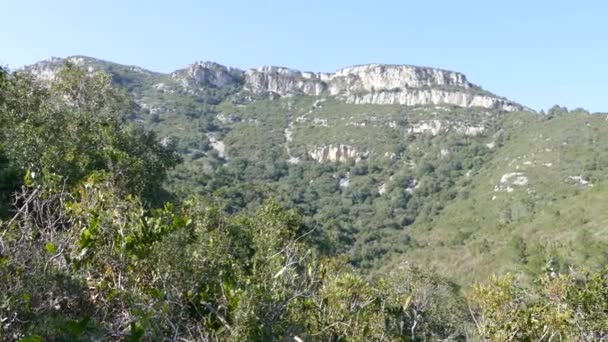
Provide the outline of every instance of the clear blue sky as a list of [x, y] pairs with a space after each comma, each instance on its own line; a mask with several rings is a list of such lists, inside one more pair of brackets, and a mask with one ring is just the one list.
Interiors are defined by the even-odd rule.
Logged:
[[579, 106], [595, 111], [608, 111], [608, 1], [490, 0], [349, 1], [309, 0], [302, 1], [158, 0], [142, 1], [10, 0], [0, 4], [0, 63], [14, 68], [53, 56], [86, 55], [121, 63], [138, 65], [152, 70], [167, 72], [183, 67], [197, 60], [210, 60], [244, 69], [264, 65], [279, 65], [314, 71], [333, 71], [341, 67], [369, 62], [426, 65], [464, 72], [470, 80], [497, 94], [505, 96], [536, 109], [545, 109], [556, 103], [573, 108]]

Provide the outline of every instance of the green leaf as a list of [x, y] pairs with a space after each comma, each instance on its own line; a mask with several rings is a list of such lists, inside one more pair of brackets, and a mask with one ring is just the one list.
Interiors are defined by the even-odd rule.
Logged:
[[53, 254], [55, 254], [57, 251], [57, 246], [51, 242], [47, 242], [45, 245], [45, 249], [46, 249], [48, 253]]
[[127, 335], [126, 341], [131, 342], [139, 342], [142, 338], [144, 334], [144, 330], [141, 326], [141, 325], [135, 322], [134, 322], [132, 323], [131, 324], [131, 333], [128, 337]]
[[35, 173], [30, 171], [31, 170], [27, 170], [26, 175], [25, 173], [24, 179], [23, 181], [25, 186], [29, 187], [33, 185], [35, 176]]
[[87, 330], [90, 322], [90, 317], [86, 317], [82, 319], [77, 321], [72, 321], [68, 322], [67, 327], [67, 328], [71, 334], [78, 337], [83, 335]]

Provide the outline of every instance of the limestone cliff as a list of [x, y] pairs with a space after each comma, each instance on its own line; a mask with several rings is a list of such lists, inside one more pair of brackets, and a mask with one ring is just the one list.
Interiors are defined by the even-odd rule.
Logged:
[[348, 160], [353, 159], [358, 160], [369, 156], [369, 151], [359, 151], [355, 148], [351, 146], [339, 144], [340, 145], [333, 145], [316, 147], [309, 151], [309, 156], [314, 160], [321, 162], [325, 162], [329, 161], [336, 162], [344, 162]]
[[[205, 62], [193, 64], [188, 70], [191, 79], [220, 80], [221, 84], [235, 84], [242, 82], [244, 89], [258, 94], [273, 93], [283, 96], [291, 94], [299, 94], [313, 96], [327, 95], [339, 97], [349, 103], [362, 104], [396, 104], [413, 106], [426, 105], [452, 105], [462, 107], [479, 107], [511, 111], [524, 109], [521, 105], [492, 94], [467, 81], [466, 77], [460, 73], [438, 69], [405, 65], [393, 65], [373, 64], [357, 66], [342, 69], [334, 73], [323, 73], [303, 72], [281, 67], [266, 67], [240, 72], [235, 69], [218, 68], [216, 63]], [[217, 82], [212, 81], [201, 84], [211, 83], [217, 86]]]
[[239, 85], [242, 80], [242, 71], [238, 69], [226, 67], [214, 62], [198, 62], [189, 66], [186, 70], [186, 75], [184, 78], [179, 71], [172, 73], [173, 78], [182, 81], [186, 87], [191, 84], [198, 86], [217, 87], [222, 87], [235, 85]]
[[289, 94], [299, 94], [317, 96], [321, 95], [327, 92], [328, 87], [327, 83], [321, 80], [320, 75], [323, 74], [305, 73], [285, 68], [273, 67], [263, 67], [261, 68], [247, 71], [244, 75], [245, 81], [245, 89], [257, 93], [273, 92], [283, 96]]
[[[334, 96], [348, 103], [361, 104], [395, 104], [413, 106], [436, 105], [451, 105], [461, 107], [476, 107], [512, 111], [524, 109], [521, 105], [492, 94], [469, 82], [464, 74], [433, 68], [402, 65], [368, 64], [345, 68], [333, 73], [304, 72], [282, 67], [263, 67], [246, 71], [221, 65], [214, 62], [197, 62], [184, 69], [175, 71], [170, 75], [176, 90], [183, 89], [192, 94], [205, 87], [242, 89], [257, 94], [273, 94], [282, 96], [298, 94], [312, 96]], [[121, 68], [160, 79], [169, 75], [151, 72], [134, 66], [123, 66], [87, 57], [76, 56], [64, 59], [56, 58], [41, 62], [27, 68], [40, 78], [47, 79], [52, 78], [57, 68], [66, 60], [93, 69]], [[155, 86], [171, 90], [171, 85], [163, 81]]]
[[50, 81], [55, 80], [56, 74], [59, 69], [64, 63], [69, 62], [79, 66], [85, 68], [91, 73], [94, 69], [89, 62], [94, 61], [94, 59], [77, 56], [65, 58], [52, 57], [48, 59], [42, 61], [30, 66], [24, 68], [36, 78], [43, 81]]

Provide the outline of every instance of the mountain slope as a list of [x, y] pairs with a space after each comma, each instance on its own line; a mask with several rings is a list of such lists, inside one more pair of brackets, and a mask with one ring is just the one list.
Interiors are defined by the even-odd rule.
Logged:
[[[464, 283], [484, 277], [489, 273], [509, 270], [527, 274], [539, 272], [548, 261], [562, 268], [571, 264], [588, 265], [604, 263], [602, 235], [606, 222], [600, 206], [605, 192], [603, 182], [608, 160], [605, 116], [579, 112], [548, 117], [525, 111], [525, 107], [492, 94], [467, 81], [464, 75], [451, 71], [400, 65], [367, 65], [345, 68], [332, 74], [303, 72], [273, 66], [244, 71], [210, 62], [197, 63], [168, 75], [85, 57], [71, 57], [67, 59], [92, 71], [107, 70], [135, 101], [131, 119], [159, 133], [167, 143], [175, 143], [186, 160], [174, 171], [168, 186], [175, 191], [210, 195], [232, 212], [256, 209], [265, 198], [272, 197], [303, 214], [306, 224], [315, 228], [318, 247], [329, 254], [346, 254], [352, 263], [369, 272], [383, 266], [385, 271], [406, 261], [429, 265]], [[53, 59], [25, 68], [41, 79], [50, 79], [65, 60]]]
[[549, 119], [526, 113], [508, 115], [500, 124], [501, 140], [487, 139], [497, 146], [494, 156], [477, 172], [470, 175], [470, 184], [464, 192], [444, 209], [441, 216], [431, 223], [415, 224], [411, 234], [423, 248], [413, 252], [404, 259], [433, 265], [443, 272], [468, 280], [480, 280], [488, 274], [508, 271], [525, 274], [539, 272], [549, 263], [554, 269], [565, 271], [572, 265], [591, 267], [603, 266], [608, 260], [606, 253], [608, 215], [603, 208], [608, 194], [606, 184], [606, 170], [608, 166], [608, 129], [607, 116], [576, 112]]

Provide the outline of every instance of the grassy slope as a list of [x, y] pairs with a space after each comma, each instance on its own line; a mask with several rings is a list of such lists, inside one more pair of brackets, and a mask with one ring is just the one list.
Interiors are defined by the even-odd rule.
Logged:
[[[604, 245], [608, 239], [608, 213], [604, 209], [608, 194], [605, 171], [608, 167], [608, 124], [604, 115], [572, 114], [542, 121], [536, 114], [520, 113], [508, 116], [502, 124], [502, 129], [510, 134], [490, 162], [485, 165], [480, 172], [470, 176], [474, 179], [467, 191], [468, 195], [462, 194], [444, 209], [440, 217], [431, 224], [423, 222], [413, 225], [411, 234], [422, 247], [400, 258], [436, 267], [440, 272], [466, 282], [485, 278], [489, 274], [510, 271], [520, 273], [534, 272], [545, 266], [545, 259], [553, 259], [557, 267], [566, 268], [571, 264], [591, 267], [607, 260]], [[521, 171], [530, 182], [524, 186], [513, 186], [514, 192], [496, 192], [495, 188], [504, 174]], [[568, 177], [581, 175], [595, 186], [584, 185]]]

